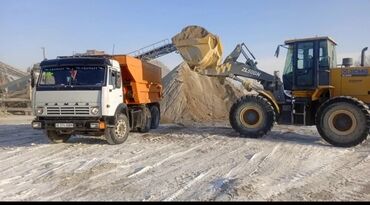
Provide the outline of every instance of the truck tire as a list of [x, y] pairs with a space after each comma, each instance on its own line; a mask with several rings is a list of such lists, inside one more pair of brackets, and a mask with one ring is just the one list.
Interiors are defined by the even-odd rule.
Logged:
[[367, 137], [369, 132], [370, 126], [370, 117], [369, 110], [368, 106], [361, 101], [351, 97], [336, 97], [325, 102], [318, 110], [316, 117], [316, 126], [318, 131], [323, 139], [329, 143], [335, 146], [342, 147], [350, 147], [355, 146], [363, 142]]
[[108, 143], [112, 145], [121, 144], [127, 140], [130, 130], [129, 120], [125, 114], [119, 114], [116, 119], [114, 127], [108, 128], [106, 130], [105, 136]]
[[229, 116], [230, 123], [233, 129], [237, 131], [242, 137], [257, 138], [261, 137], [271, 130], [275, 120], [275, 113], [274, 109], [270, 103], [267, 99], [259, 95], [248, 95], [239, 99], [231, 108]]
[[71, 136], [70, 134], [60, 134], [56, 131], [52, 130], [47, 130], [46, 133], [47, 137], [49, 141], [49, 142], [57, 144], [58, 143], [64, 143], [68, 141]]
[[159, 127], [160, 119], [160, 112], [158, 106], [154, 105], [150, 107], [151, 117], [151, 124], [150, 128], [153, 129], [157, 129]]
[[151, 113], [149, 108], [147, 107], [146, 106], [143, 110], [142, 115], [143, 113], [142, 118], [142, 123], [141, 127], [138, 127], [138, 131], [142, 133], [144, 133], [149, 132], [151, 125]]

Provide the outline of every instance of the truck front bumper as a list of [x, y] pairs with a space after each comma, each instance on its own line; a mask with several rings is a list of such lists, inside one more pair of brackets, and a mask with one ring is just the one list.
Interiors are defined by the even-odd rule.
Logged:
[[[106, 128], [106, 124], [104, 120], [100, 119], [78, 119], [58, 118], [36, 118], [36, 119], [32, 121], [32, 128], [36, 129], [57, 130], [66, 130], [86, 132], [102, 131]], [[69, 125], [67, 126], [62, 126], [64, 125]]]

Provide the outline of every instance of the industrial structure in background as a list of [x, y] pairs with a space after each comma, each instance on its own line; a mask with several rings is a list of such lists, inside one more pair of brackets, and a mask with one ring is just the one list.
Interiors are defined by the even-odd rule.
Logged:
[[4, 63], [0, 61], [0, 111], [3, 113], [12, 113], [16, 114], [17, 113], [30, 115], [32, 113], [31, 106], [31, 100], [30, 77], [30, 73], [22, 71]]
[[76, 53], [72, 55], [74, 56], [102, 56], [107, 55], [104, 51], [100, 51], [93, 49], [89, 49], [91, 50], [86, 50], [86, 52], [84, 53]]

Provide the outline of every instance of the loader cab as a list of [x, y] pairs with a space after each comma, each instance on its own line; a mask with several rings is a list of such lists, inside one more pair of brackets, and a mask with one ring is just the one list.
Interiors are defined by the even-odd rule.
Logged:
[[316, 37], [314, 38], [310, 38], [289, 40], [285, 41], [285, 45], [287, 46], [288, 50], [283, 75], [284, 89], [289, 91], [308, 90], [315, 90], [319, 86], [329, 85], [329, 69], [336, 67], [336, 54], [335, 47], [337, 44], [329, 37]]

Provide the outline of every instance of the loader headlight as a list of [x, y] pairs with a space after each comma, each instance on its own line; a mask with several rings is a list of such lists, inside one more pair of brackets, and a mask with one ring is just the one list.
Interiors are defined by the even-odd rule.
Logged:
[[42, 107], [38, 107], [36, 110], [37, 115], [42, 115], [44, 111], [44, 108]]
[[90, 113], [93, 115], [98, 115], [99, 113], [99, 108], [97, 107], [93, 107], [92, 109], [91, 107]]

